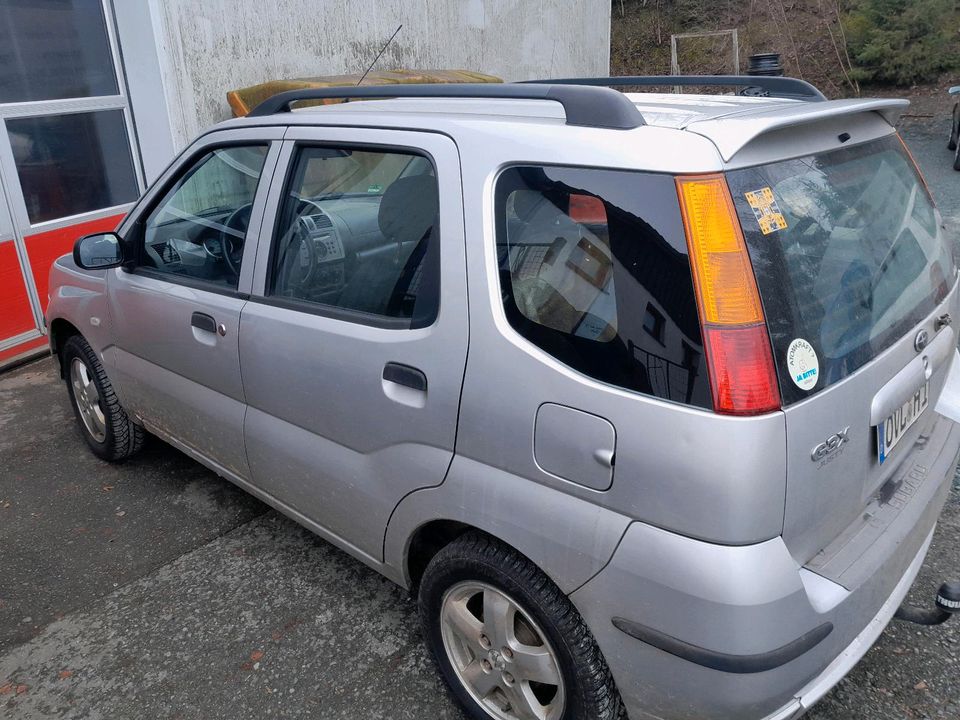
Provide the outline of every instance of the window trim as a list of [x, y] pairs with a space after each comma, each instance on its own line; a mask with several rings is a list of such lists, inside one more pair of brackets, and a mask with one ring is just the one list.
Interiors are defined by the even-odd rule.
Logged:
[[[99, 208], [36, 223], [30, 221], [18, 179], [13, 188], [7, 187], [11, 214], [19, 236], [30, 235], [129, 210], [134, 207], [147, 186], [140, 148], [140, 142], [135, 125], [131, 100], [117, 30], [115, 16], [111, 0], [99, 0], [112, 70], [117, 86], [116, 94], [0, 103], [0, 130], [5, 119], [115, 110], [121, 110], [127, 135], [127, 147], [133, 167], [138, 198], [111, 208]], [[11, 145], [5, 133], [0, 133], [0, 167], [7, 178], [18, 178]]]
[[438, 224], [430, 240], [436, 238], [438, 258], [437, 267], [437, 301], [435, 310], [429, 321], [414, 324], [414, 318], [400, 318], [374, 314], [342, 307], [296, 298], [281, 297], [274, 294], [275, 272], [279, 248], [280, 226], [288, 190], [291, 186], [301, 153], [308, 148], [337, 149], [349, 149], [362, 152], [403, 154], [424, 157], [430, 162], [437, 180], [438, 208], [440, 201], [440, 182], [438, 165], [432, 153], [419, 147], [394, 144], [385, 144], [361, 142], [335, 142], [307, 139], [290, 140], [292, 144], [279, 188], [279, 200], [272, 222], [262, 294], [251, 296], [249, 300], [276, 307], [382, 329], [395, 330], [419, 330], [435, 326], [440, 316], [442, 300], [442, 228], [438, 211]]
[[[235, 147], [263, 147], [267, 150], [254, 195], [253, 204], [257, 202], [257, 196], [269, 189], [271, 179], [265, 176], [272, 173], [267, 166], [275, 140], [236, 139], [201, 146], [191, 153], [178, 158], [171, 166], [173, 172], [162, 182], [152, 188], [150, 202], [136, 206], [136, 217], [130, 219], [130, 223], [121, 236], [127, 250], [133, 250], [134, 259], [123, 265], [122, 270], [132, 274], [170, 282], [174, 284], [212, 292], [217, 294], [245, 299], [249, 297], [249, 293], [239, 290], [240, 278], [236, 279], [239, 287], [233, 288], [224, 286], [214, 282], [175, 273], [167, 273], [142, 265], [143, 248], [145, 241], [144, 222], [167, 197], [171, 189], [189, 174], [199, 169], [198, 160], [219, 150]], [[250, 227], [244, 239], [245, 249]]]
[[274, 296], [248, 296], [249, 301], [288, 310], [371, 327], [388, 330], [421, 330], [431, 328], [433, 324], [413, 327], [410, 318], [394, 318], [336, 306], [323, 305], [293, 298]]

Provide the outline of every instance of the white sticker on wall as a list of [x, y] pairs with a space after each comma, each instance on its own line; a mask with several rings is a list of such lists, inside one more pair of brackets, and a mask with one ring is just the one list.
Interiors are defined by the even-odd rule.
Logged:
[[794, 383], [802, 390], [811, 390], [816, 384], [819, 377], [819, 362], [815, 350], [809, 342], [798, 337], [790, 343], [787, 353], [787, 366]]

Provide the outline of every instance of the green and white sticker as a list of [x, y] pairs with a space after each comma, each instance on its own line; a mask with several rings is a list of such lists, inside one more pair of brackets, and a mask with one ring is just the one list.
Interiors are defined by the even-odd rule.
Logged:
[[801, 338], [796, 338], [790, 344], [787, 351], [787, 365], [792, 381], [801, 389], [807, 391], [815, 387], [819, 378], [819, 362], [815, 350], [809, 342]]

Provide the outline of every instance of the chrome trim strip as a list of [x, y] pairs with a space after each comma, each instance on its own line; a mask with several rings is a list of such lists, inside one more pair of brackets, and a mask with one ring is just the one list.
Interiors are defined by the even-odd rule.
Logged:
[[0, 351], [4, 351], [26, 342], [42, 337], [44, 337], [42, 333], [35, 329], [34, 329], [6, 339], [0, 340]]

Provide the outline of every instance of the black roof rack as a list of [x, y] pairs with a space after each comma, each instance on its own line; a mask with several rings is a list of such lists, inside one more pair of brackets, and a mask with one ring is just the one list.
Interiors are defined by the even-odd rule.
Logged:
[[752, 94], [817, 102], [827, 99], [818, 89], [809, 83], [800, 79], [784, 77], [725, 75], [697, 75], [693, 76], [622, 76], [598, 78], [575, 78], [551, 79], [524, 81], [517, 84], [545, 84], [557, 86], [598, 86], [603, 87], [626, 86], [732, 86], [748, 88], [757, 88], [758, 92]]
[[262, 117], [289, 111], [292, 103], [303, 101], [328, 99], [417, 98], [527, 99], [556, 101], [564, 107], [567, 125], [617, 129], [632, 129], [646, 124], [643, 117], [631, 101], [620, 92], [604, 87], [599, 83], [585, 83], [581, 85], [575, 82], [562, 81], [555, 86], [544, 80], [538, 83], [520, 84], [486, 84], [474, 83], [452, 84], [401, 84], [381, 86], [361, 86], [306, 89], [282, 92], [263, 101], [248, 114], [252, 117]]

